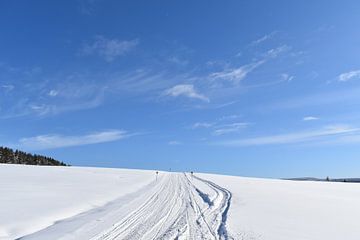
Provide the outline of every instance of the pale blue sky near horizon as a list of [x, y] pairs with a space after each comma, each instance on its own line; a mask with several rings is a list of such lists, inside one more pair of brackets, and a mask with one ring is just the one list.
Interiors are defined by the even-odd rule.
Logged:
[[34, 153], [49, 155], [72, 165], [189, 171], [261, 177], [359, 177], [360, 161], [360, 31], [357, 25], [360, 21], [360, 3], [356, 1], [316, 1], [310, 2], [266, 1], [145, 1], [80, 0], [76, 1], [1, 1], [0, 9], [0, 144]]

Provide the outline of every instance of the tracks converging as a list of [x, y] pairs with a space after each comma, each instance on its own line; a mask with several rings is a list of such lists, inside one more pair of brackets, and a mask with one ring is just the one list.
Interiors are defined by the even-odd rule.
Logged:
[[193, 175], [181, 173], [161, 173], [157, 179], [142, 188], [121, 197], [103, 206], [92, 209], [70, 218], [59, 221], [48, 227], [35, 233], [22, 237], [23, 240], [46, 240], [51, 239], [74, 240], [157, 240], [197, 240], [201, 239], [212, 240], [228, 240], [232, 239], [226, 226], [226, 222], [232, 195], [228, 190], [212, 182]]
[[139, 207], [113, 226], [92, 238], [92, 240], [139, 239], [211, 239], [217, 240], [231, 239], [226, 228], [226, 219], [231, 199], [231, 193], [227, 190], [211, 182], [198, 177], [178, 173], [167, 174], [167, 175], [160, 179], [157, 185], [153, 190], [153, 194]]

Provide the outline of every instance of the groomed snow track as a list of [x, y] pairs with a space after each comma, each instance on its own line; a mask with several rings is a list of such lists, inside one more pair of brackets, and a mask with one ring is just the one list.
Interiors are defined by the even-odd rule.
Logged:
[[95, 208], [89, 211], [55, 223], [51, 226], [40, 231], [20, 238], [26, 240], [34, 239], [39, 240], [47, 239], [78, 240], [153, 240], [157, 239], [162, 240], [193, 240], [205, 239], [214, 240], [227, 240], [231, 238], [226, 228], [227, 213], [230, 207], [231, 193], [227, 190], [214, 183], [192, 175], [183, 173], [160, 173], [156, 180], [139, 190], [127, 196], [118, 199], [102, 207]]
[[[92, 240], [134, 239], [220, 239], [229, 239], [225, 226], [226, 216], [229, 207], [231, 196], [230, 192], [222, 188], [215, 184], [197, 177], [189, 176], [185, 174], [178, 174], [175, 173], [167, 175], [161, 179], [154, 189], [153, 194], [140, 207], [109, 229], [92, 238]], [[198, 188], [203, 187], [208, 191], [213, 191], [212, 197]], [[200, 186], [205, 184], [207, 186]]]

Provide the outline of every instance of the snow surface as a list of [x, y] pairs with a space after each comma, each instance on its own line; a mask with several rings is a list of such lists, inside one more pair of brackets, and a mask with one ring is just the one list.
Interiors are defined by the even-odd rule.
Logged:
[[233, 194], [227, 223], [229, 232], [231, 232], [234, 239], [270, 240], [360, 240], [360, 184], [356, 183], [308, 182], [284, 180], [248, 178], [218, 175], [204, 174], [198, 174], [203, 178], [207, 179], [216, 183], [229, 190]]
[[119, 197], [139, 189], [154, 180], [154, 171], [115, 169], [78, 167], [59, 167], [37, 166], [13, 165], [0, 164], [0, 239], [14, 239], [35, 232], [55, 223], [55, 222], [103, 205]]
[[72, 167], [50, 167], [7, 165], [0, 165], [0, 239], [73, 239], [109, 240], [114, 239], [228, 239], [251, 240], [341, 240], [358, 240], [360, 235], [360, 184], [352, 183], [300, 182], [281, 180], [248, 178], [208, 174], [191, 174], [159, 172], [157, 179], [154, 171]]

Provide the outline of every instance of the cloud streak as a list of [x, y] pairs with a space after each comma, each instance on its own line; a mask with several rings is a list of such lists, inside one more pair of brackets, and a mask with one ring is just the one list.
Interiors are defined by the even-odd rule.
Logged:
[[55, 134], [41, 135], [36, 136], [27, 138], [23, 138], [19, 140], [19, 147], [27, 149], [35, 150], [52, 149], [68, 147], [79, 146], [93, 144], [108, 142], [119, 140], [129, 136], [126, 131], [120, 130], [108, 130], [106, 131], [102, 131], [84, 135], [72, 135], [68, 136]]
[[220, 79], [221, 80], [226, 80], [234, 84], [234, 85], [238, 85], [247, 75], [260, 66], [266, 61], [262, 60], [257, 62], [241, 66], [237, 68], [224, 70], [223, 71], [217, 72], [210, 74], [210, 78], [214, 80]]
[[215, 143], [218, 145], [237, 147], [256, 146], [265, 145], [269, 145], [288, 144], [295, 143], [308, 142], [318, 140], [324, 140], [324, 138], [328, 137], [345, 136], [343, 135], [360, 134], [360, 128], [353, 128], [348, 126], [340, 125], [334, 125], [332, 126], [327, 126], [321, 129], [309, 131], [303, 131], [283, 134], [258, 137], [241, 139], [229, 140]]
[[278, 31], [274, 31], [261, 37], [255, 40], [250, 43], [250, 46], [255, 46], [259, 45], [264, 42], [268, 40], [272, 39], [277, 32]]
[[183, 96], [188, 98], [197, 99], [207, 102], [209, 102], [210, 101], [208, 97], [197, 92], [192, 84], [178, 84], [180, 85], [175, 85], [175, 86], [164, 91], [164, 95], [169, 96], [176, 97]]
[[237, 123], [226, 124], [219, 126], [212, 132], [213, 135], [218, 136], [231, 133], [235, 133], [240, 131], [249, 126], [249, 123], [243, 122], [235, 122]]
[[210, 130], [212, 135], [215, 136], [219, 136], [232, 133], [236, 133], [241, 131], [246, 128], [251, 124], [247, 122], [242, 122], [222, 123], [222, 122], [227, 120], [231, 120], [240, 117], [236, 115], [232, 115], [230, 116], [226, 116], [221, 118], [217, 121], [213, 122], [198, 122], [194, 123], [190, 128], [194, 130], [199, 129], [208, 129]]
[[180, 142], [176, 140], [171, 140], [173, 141], [169, 141], [168, 144], [169, 145], [175, 146], [176, 145], [182, 145], [182, 142]]
[[[256, 69], [258, 68], [271, 59], [277, 58], [279, 55], [291, 49], [289, 46], [285, 45], [281, 45], [281, 46], [271, 49], [264, 53], [261, 59], [257, 61], [234, 68], [225, 69], [221, 71], [210, 73], [209, 78], [213, 81], [219, 80], [231, 82], [234, 86], [239, 85], [241, 81], [245, 79], [248, 75]], [[287, 76], [288, 78], [291, 76]]]
[[352, 79], [359, 79], [360, 77], [360, 70], [353, 70], [355, 71], [351, 71], [343, 73], [338, 76], [338, 80], [342, 82], [344, 82], [348, 81]]
[[209, 128], [213, 126], [214, 124], [215, 123], [205, 122], [196, 122], [198, 123], [194, 123], [191, 128], [193, 129], [204, 128]]
[[108, 39], [102, 36], [96, 36], [94, 41], [90, 44], [85, 44], [81, 51], [82, 55], [97, 55], [103, 58], [105, 61], [110, 62], [114, 61], [117, 57], [124, 55], [137, 46], [139, 42], [137, 39], [131, 40]]
[[303, 118], [303, 121], [312, 121], [320, 119], [317, 117], [311, 116], [307, 116]]

